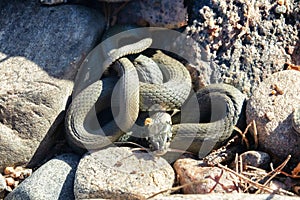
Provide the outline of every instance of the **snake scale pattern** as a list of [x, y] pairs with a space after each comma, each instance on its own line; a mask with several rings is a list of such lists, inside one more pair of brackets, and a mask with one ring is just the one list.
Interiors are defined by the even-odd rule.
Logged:
[[[90, 128], [86, 128], [85, 123], [85, 118], [96, 103], [98, 101], [102, 102], [103, 106], [109, 105], [110, 100], [112, 96], [111, 95], [117, 81], [116, 79], [105, 79], [97, 81], [89, 86], [78, 94], [73, 100], [67, 112], [65, 121], [67, 137], [72, 145], [88, 149], [97, 149], [109, 145], [113, 141], [117, 140], [123, 133], [120, 128], [127, 130], [134, 122], [137, 117], [138, 112], [138, 100], [137, 86], [132, 85], [138, 82], [138, 76], [132, 63], [126, 58], [118, 59], [126, 55], [138, 53], [148, 48], [151, 44], [151, 39], [145, 39], [138, 42], [115, 50], [109, 53], [108, 59], [104, 61], [102, 66], [104, 69], [108, 68], [111, 64], [119, 59], [121, 63], [119, 66], [119, 71], [123, 80], [119, 82], [123, 88], [127, 87], [123, 91], [128, 93], [120, 95], [126, 100], [120, 103], [124, 106], [120, 107], [126, 109], [131, 109], [131, 111], [125, 110], [121, 112], [125, 116], [120, 116], [120, 123], [128, 127], [122, 127], [114, 121], [112, 121], [103, 127]], [[128, 86], [128, 80], [134, 83]], [[107, 135], [108, 131], [112, 133], [111, 135]], [[92, 121], [94, 125], [99, 123]], [[132, 99], [136, 101], [136, 102], [131, 102]], [[132, 113], [137, 116], [131, 116]]]
[[[93, 83], [80, 92], [73, 100], [66, 114], [65, 123], [68, 142], [73, 146], [85, 149], [98, 149], [109, 145], [116, 140], [133, 125], [138, 116], [139, 110], [151, 110], [159, 112], [163, 109], [164, 111], [179, 108], [184, 104], [190, 94], [191, 80], [189, 73], [183, 65], [171, 57], [163, 57], [156, 60], [164, 74], [168, 79], [164, 84], [158, 84], [144, 83], [140, 82], [135, 68], [132, 62], [124, 56], [141, 53], [150, 46], [152, 41], [149, 37], [135, 43], [123, 46], [108, 53], [108, 57], [101, 66], [105, 69], [113, 65], [118, 72], [120, 78], [104, 78]], [[203, 123], [194, 122], [190, 123], [175, 124], [168, 128], [170, 118], [164, 121], [159, 122], [165, 131], [161, 133], [151, 133], [156, 136], [150, 137], [154, 143], [159, 144], [156, 149], [159, 153], [168, 148], [170, 144], [183, 141], [186, 139], [192, 141], [192, 146], [199, 146], [202, 141], [209, 139], [217, 140], [219, 142], [226, 140], [232, 134], [233, 128], [240, 116], [245, 97], [241, 92], [232, 86], [224, 84], [211, 85], [196, 92], [196, 97], [199, 102], [200, 107], [208, 110], [212, 109], [210, 105], [206, 106], [211, 99], [216, 99], [215, 105], [224, 104], [223, 109], [222, 116], [217, 116], [215, 121]], [[119, 115], [113, 120], [101, 127], [97, 121], [97, 119], [89, 118], [89, 114], [93, 108], [97, 110], [105, 109], [109, 104], [111, 99], [118, 99], [119, 101], [113, 102], [119, 109]], [[95, 108], [97, 102], [101, 103]], [[153, 105], [160, 105], [153, 108]], [[114, 94], [113, 90], [118, 92]]]

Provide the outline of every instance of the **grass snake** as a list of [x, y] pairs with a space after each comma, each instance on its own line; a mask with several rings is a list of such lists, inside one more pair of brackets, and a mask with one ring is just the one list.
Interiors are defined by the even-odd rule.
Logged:
[[[169, 146], [173, 144], [180, 145], [189, 143], [192, 148], [199, 149], [199, 147], [204, 140], [211, 140], [217, 142], [221, 142], [229, 138], [233, 131], [233, 127], [237, 122], [241, 112], [245, 97], [239, 90], [232, 86], [224, 84], [216, 84], [210, 85], [194, 93], [191, 89], [191, 79], [188, 71], [180, 62], [168, 56], [161, 56], [162, 58], [155, 60], [158, 64], [164, 76], [164, 83], [153, 83], [141, 82], [135, 66], [126, 56], [140, 53], [149, 47], [152, 41], [149, 37], [133, 43], [114, 50], [110, 52], [108, 57], [103, 63], [101, 67], [105, 69], [113, 66], [118, 73], [119, 78], [104, 78], [93, 83], [88, 86], [76, 95], [68, 109], [66, 114], [65, 123], [68, 142], [73, 146], [86, 149], [99, 149], [111, 144], [127, 131], [129, 131], [137, 119], [139, 111], [155, 111], [154, 114], [146, 124], [147, 130], [154, 150], [159, 154], [165, 153]], [[193, 118], [189, 123], [184, 120], [190, 117], [183, 116], [183, 123], [171, 125], [171, 116], [164, 111], [184, 108], [185, 105], [192, 110], [184, 113], [195, 113], [196, 104], [199, 105], [200, 113], [210, 113], [204, 115], [196, 113], [196, 122]], [[113, 109], [114, 119], [102, 126], [94, 119], [90, 118], [89, 114], [95, 106], [97, 111], [106, 109], [110, 104]], [[189, 96], [194, 96], [197, 101], [188, 101]], [[198, 119], [210, 118], [203, 123], [199, 123]], [[212, 114], [212, 110], [218, 111], [217, 114]]]

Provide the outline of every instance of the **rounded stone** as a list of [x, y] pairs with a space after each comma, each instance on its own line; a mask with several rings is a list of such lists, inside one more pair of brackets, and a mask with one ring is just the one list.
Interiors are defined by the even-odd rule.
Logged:
[[[246, 110], [247, 124], [254, 120], [256, 123], [259, 149], [270, 154], [272, 161], [278, 164], [285, 160], [290, 155], [292, 156], [290, 162], [295, 163], [299, 163], [300, 153], [299, 149], [300, 143], [300, 137], [294, 129], [292, 123], [293, 112], [297, 109], [300, 104], [300, 72], [293, 70], [288, 70], [272, 74], [271, 76], [264, 81], [255, 89], [253, 95], [248, 102]], [[253, 126], [251, 132], [253, 135]]]
[[77, 168], [74, 186], [74, 194], [77, 199], [95, 198], [116, 199], [139, 199], [147, 197], [153, 194], [172, 187], [175, 176], [174, 171], [168, 162], [162, 158], [154, 157], [151, 154], [133, 150], [127, 147], [109, 147], [109, 148], [86, 154], [81, 160]]
[[244, 168], [248, 165], [255, 167], [257, 167], [265, 169], [269, 167], [270, 161], [270, 157], [267, 153], [260, 151], [249, 151], [245, 152], [240, 155], [242, 159]]
[[174, 168], [177, 174], [178, 182], [182, 185], [188, 184], [194, 182], [194, 184], [188, 185], [182, 189], [184, 194], [202, 194], [223, 193], [238, 193], [238, 188], [232, 180], [236, 178], [236, 176], [230, 172], [225, 171], [217, 167], [213, 167], [201, 166], [202, 161], [196, 160], [189, 158], [185, 158], [179, 159], [174, 163]]
[[31, 199], [39, 199], [56, 200], [56, 199], [73, 200], [74, 199], [73, 188], [74, 179], [76, 168], [78, 164], [80, 158], [77, 154], [67, 153], [66, 154], [62, 154], [52, 159], [37, 169], [32, 175], [27, 178], [10, 193], [6, 196], [5, 200]]
[[0, 193], [6, 189], [6, 181], [3, 175], [1, 173], [0, 175]]

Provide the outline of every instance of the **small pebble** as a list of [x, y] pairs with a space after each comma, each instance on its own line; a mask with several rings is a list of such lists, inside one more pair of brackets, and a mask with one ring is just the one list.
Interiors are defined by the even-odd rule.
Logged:
[[6, 183], [7, 185], [11, 187], [14, 187], [15, 183], [15, 180], [11, 177], [7, 177], [6, 179], [5, 177]]
[[271, 180], [268, 186], [272, 189], [274, 190], [285, 189], [286, 191], [287, 187], [284, 183], [283, 183], [277, 180]]
[[242, 158], [243, 167], [245, 170], [248, 165], [259, 168], [266, 169], [269, 167], [270, 161], [270, 157], [267, 153], [260, 151], [248, 151], [243, 153], [239, 156]]
[[6, 167], [4, 170], [4, 174], [7, 175], [8, 175], [14, 172], [14, 168], [12, 167]]
[[[80, 158], [80, 156], [73, 154], [63, 154], [56, 157], [41, 166], [30, 176], [21, 182], [21, 179], [17, 179], [15, 180], [11, 177], [6, 180], [11, 186], [7, 187], [7, 191], [13, 190], [6, 196], [5, 200], [30, 199], [34, 199], [38, 200], [42, 199], [53, 200], [61, 199], [66, 200], [74, 200], [73, 185], [75, 172]], [[15, 169], [18, 171], [27, 172], [28, 170], [21, 167]]]

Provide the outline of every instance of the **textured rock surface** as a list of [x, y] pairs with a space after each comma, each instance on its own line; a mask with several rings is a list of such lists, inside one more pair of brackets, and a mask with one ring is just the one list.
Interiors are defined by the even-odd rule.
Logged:
[[240, 156], [242, 160], [242, 163], [244, 168], [248, 165], [256, 167], [265, 169], [269, 167], [270, 167], [270, 157], [267, 153], [260, 151], [249, 151], [242, 153]]
[[90, 154], [86, 154], [81, 160], [78, 166], [74, 186], [74, 191], [76, 199], [91, 198], [125, 199], [138, 199], [172, 187], [175, 176], [172, 167], [163, 158], [153, 158], [149, 153], [133, 152], [127, 147], [111, 147], [106, 149], [97, 151]]
[[63, 199], [70, 199], [70, 200], [74, 199], [73, 188], [74, 179], [76, 168], [80, 159], [79, 155], [71, 154], [63, 154], [49, 161], [43, 165], [37, 170], [29, 177], [25, 180], [5, 198], [5, 200], [30, 199], [46, 199], [50, 200]]
[[[232, 84], [242, 90], [250, 96], [256, 86], [271, 74], [282, 70], [286, 62], [291, 63], [300, 62], [295, 60], [295, 57], [299, 57], [299, 25], [300, 18], [299, 11], [299, 1], [285, 1], [287, 5], [287, 13], [283, 14], [279, 14], [274, 11], [278, 5], [276, 0], [262, 0], [252, 1], [238, 0], [234, 1], [220, 0], [213, 0], [211, 1], [194, 1], [189, 14], [189, 24], [184, 32], [197, 41], [198, 45], [203, 46], [202, 57], [199, 51], [194, 60], [194, 64], [199, 69], [203, 83], [208, 84], [218, 82], [223, 82]], [[213, 61], [208, 69], [202, 66], [200, 58]]]
[[298, 197], [282, 196], [278, 195], [262, 194], [255, 195], [239, 193], [240, 194], [217, 194], [199, 195], [201, 194], [195, 195], [173, 195], [164, 197], [154, 198], [152, 199], [155, 200], [217, 200], [215, 199], [220, 200], [253, 200], [251, 199], [259, 200], [265, 200], [269, 199], [276, 200], [296, 200], [300, 198]]
[[197, 183], [187, 186], [182, 189], [185, 194], [197, 194], [220, 193], [237, 193], [238, 189], [233, 180], [235, 176], [228, 172], [216, 167], [204, 167], [200, 166], [200, 161], [188, 158], [183, 159], [178, 159], [174, 164], [174, 168], [177, 174], [178, 182], [182, 185], [193, 182], [197, 182]]
[[118, 23], [123, 24], [133, 24], [144, 25], [142, 26], [148, 25], [157, 27], [174, 28], [178, 28], [183, 26], [187, 24], [187, 9], [184, 5], [184, 0], [137, 0], [129, 3], [126, 6], [118, 15]]
[[300, 88], [298, 87], [300, 83], [300, 72], [293, 70], [279, 72], [274, 74], [260, 84], [258, 88], [254, 90], [254, 92], [247, 105], [246, 112], [248, 124], [253, 120], [256, 122], [259, 146], [259, 148], [271, 155], [273, 161], [281, 162], [286, 159], [288, 155], [292, 155], [291, 161], [296, 163], [300, 162], [300, 153], [299, 149], [300, 143], [300, 138], [298, 133], [292, 128], [292, 113], [300, 104]]
[[49, 150], [53, 138], [52, 133], [56, 126], [62, 119], [60, 114], [65, 108], [68, 97], [71, 94], [73, 85], [72, 80], [81, 59], [95, 44], [99, 35], [103, 29], [103, 19], [102, 15], [89, 8], [80, 6], [75, 6], [41, 7], [38, 1], [5, 0], [0, 2], [0, 12], [1, 16], [0, 23], [0, 87], [0, 170], [7, 165], [12, 165], [16, 163], [25, 163], [29, 161], [42, 141], [41, 148], [45, 151]]
[[1, 173], [0, 175], [0, 193], [6, 189], [6, 182], [4, 177]]

